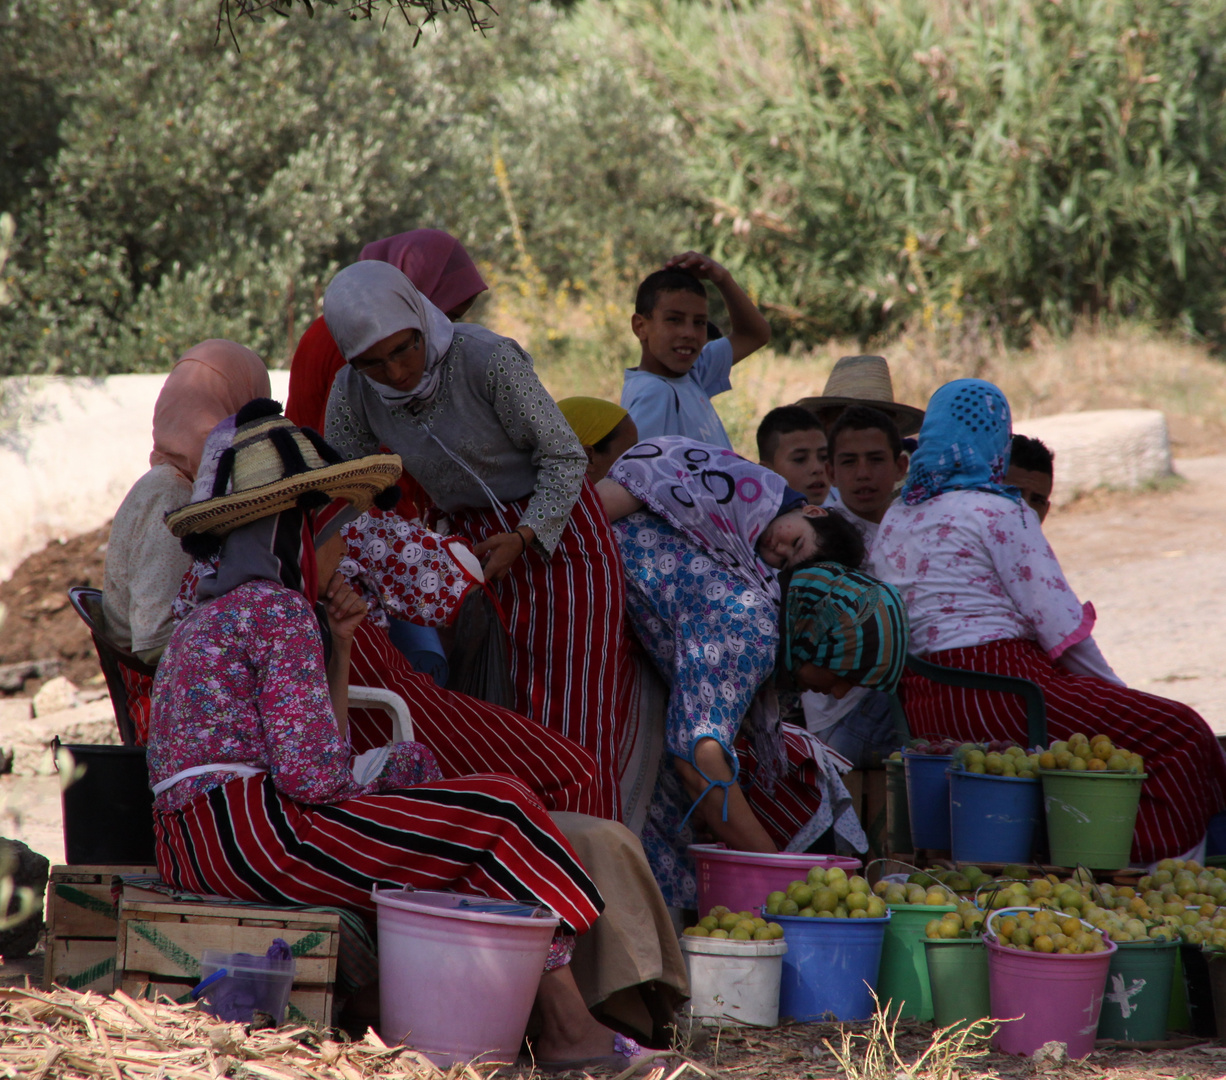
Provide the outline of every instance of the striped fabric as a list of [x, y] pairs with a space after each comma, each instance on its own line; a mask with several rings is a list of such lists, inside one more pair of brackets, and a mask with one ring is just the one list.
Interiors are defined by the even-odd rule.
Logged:
[[400, 791], [376, 793], [326, 806], [299, 805], [278, 794], [270, 777], [236, 779], [194, 800], [181, 811], [155, 811], [158, 868], [163, 880], [177, 887], [257, 902], [343, 906], [373, 915], [373, 886], [443, 889], [545, 905], [563, 917], [566, 932], [585, 932], [604, 908], [600, 894], [543, 808], [523, 785], [509, 777], [479, 776], [428, 783]]
[[[516, 694], [515, 710], [589, 749], [596, 759], [598, 808], [588, 812], [615, 820], [619, 815], [618, 751], [631, 683], [622, 670], [628, 656], [623, 622], [626, 596], [618, 550], [606, 515], [591, 483], [586, 480], [553, 557], [547, 561], [533, 548], [512, 563], [509, 573], [495, 587], [500, 603], [510, 622], [511, 672]], [[494, 509], [456, 513], [453, 526], [475, 544], [518, 523], [527, 499], [511, 505], [504, 516]]]
[[[417, 673], [392, 643], [386, 631], [365, 620], [356, 631], [351, 657], [350, 684], [385, 688], [399, 694], [408, 705], [414, 728], [414, 738], [431, 748], [446, 779], [491, 773], [514, 775], [550, 810], [597, 815], [599, 804], [595, 759], [587, 750], [559, 734], [513, 712], [469, 696], [441, 689], [430, 677]], [[351, 709], [351, 739], [355, 753], [386, 744], [392, 736], [391, 718], [382, 710]]]
[[896, 589], [863, 573], [832, 563], [822, 563], [796, 572], [788, 583], [784, 624], [782, 628], [784, 658], [791, 671], [808, 662], [852, 680], [853, 684], [890, 693], [894, 691], [905, 667], [909, 627], [905, 607]]
[[[1132, 858], [1147, 863], [1186, 852], [1204, 837], [1209, 817], [1226, 808], [1226, 759], [1207, 723], [1188, 706], [1089, 676], [1073, 675], [1055, 667], [1035, 642], [1014, 639], [932, 653], [925, 658], [943, 666], [1021, 677], [1039, 684], [1045, 694], [1049, 740], [1064, 739], [1076, 732], [1109, 735], [1115, 744], [1144, 756], [1148, 777], [1143, 786]], [[1028, 729], [1022, 699], [1013, 695], [943, 686], [907, 671], [900, 689], [911, 732], [972, 740], [1010, 738], [1025, 743]]]

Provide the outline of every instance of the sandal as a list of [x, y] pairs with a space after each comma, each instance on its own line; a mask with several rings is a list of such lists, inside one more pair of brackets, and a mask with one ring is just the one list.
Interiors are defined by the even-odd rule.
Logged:
[[656, 1052], [645, 1050], [633, 1039], [614, 1031], [614, 1051], [610, 1054], [559, 1062], [535, 1062], [538, 1071], [551, 1073], [598, 1068], [607, 1068], [622, 1071], [639, 1063], [644, 1063], [656, 1056]]

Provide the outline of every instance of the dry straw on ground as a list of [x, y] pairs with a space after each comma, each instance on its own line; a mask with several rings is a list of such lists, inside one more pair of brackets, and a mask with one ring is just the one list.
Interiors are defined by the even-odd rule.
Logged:
[[[309, 1026], [251, 1031], [242, 1024], [220, 1022], [194, 1005], [138, 1001], [119, 990], [109, 997], [57, 988], [49, 992], [18, 988], [0, 988], [0, 1078], [30, 1080], [224, 1080], [533, 1080], [541, 1074], [529, 1064], [523, 1068], [472, 1063], [440, 1069], [417, 1051], [401, 1046], [387, 1046], [371, 1029], [360, 1042], [335, 1042]], [[674, 1051], [662, 1052], [659, 1063], [617, 1073], [600, 1069], [600, 1075], [626, 1080], [635, 1072], [645, 1080], [731, 1080], [726, 1075]], [[585, 1075], [585, 1070], [574, 1070], [569, 1075]]]

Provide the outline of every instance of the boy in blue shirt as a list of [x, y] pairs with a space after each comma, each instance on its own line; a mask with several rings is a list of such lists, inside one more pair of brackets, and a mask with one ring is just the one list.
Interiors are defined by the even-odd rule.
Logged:
[[[631, 326], [641, 345], [640, 367], [626, 371], [621, 404], [630, 414], [642, 440], [664, 435], [681, 435], [731, 449], [727, 435], [710, 398], [731, 389], [730, 367], [766, 344], [770, 338], [770, 326], [727, 269], [705, 255], [691, 251], [671, 258], [664, 268], [648, 276], [639, 287]], [[722, 294], [732, 323], [728, 336], [707, 343], [708, 303], [703, 280], [710, 280]]]

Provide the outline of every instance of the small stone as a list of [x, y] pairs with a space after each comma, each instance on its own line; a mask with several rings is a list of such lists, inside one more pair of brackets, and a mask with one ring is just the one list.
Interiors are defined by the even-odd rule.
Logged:
[[36, 946], [44, 925], [42, 900], [48, 881], [50, 864], [46, 858], [19, 841], [0, 838], [0, 867], [12, 877], [15, 892], [8, 908], [9, 914], [20, 910], [21, 900], [16, 890], [24, 886], [30, 889], [37, 899], [37, 907], [27, 918], [13, 926], [0, 930], [0, 957], [7, 959], [26, 957]]
[[1057, 1041], [1048, 1041], [1032, 1054], [1032, 1061], [1036, 1064], [1045, 1064], [1060, 1065], [1066, 1060], [1068, 1052], [1066, 1043]]
[[65, 677], [58, 676], [45, 683], [35, 695], [33, 701], [34, 716], [43, 717], [49, 713], [61, 711], [75, 706], [77, 687]]

